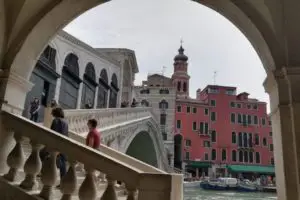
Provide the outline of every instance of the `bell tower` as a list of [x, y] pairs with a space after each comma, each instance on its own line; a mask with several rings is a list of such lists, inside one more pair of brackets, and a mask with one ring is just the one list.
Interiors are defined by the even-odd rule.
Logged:
[[177, 54], [174, 58], [174, 62], [173, 67], [174, 65], [174, 71], [172, 76], [172, 80], [173, 84], [176, 89], [176, 94], [177, 98], [188, 98], [189, 96], [189, 81], [190, 77], [188, 74], [188, 58], [184, 53], [184, 49], [182, 46], [183, 41], [181, 39], [181, 44]]

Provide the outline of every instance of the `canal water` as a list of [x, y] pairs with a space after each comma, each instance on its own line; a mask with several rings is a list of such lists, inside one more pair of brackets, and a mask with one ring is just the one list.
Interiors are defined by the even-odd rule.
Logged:
[[229, 192], [216, 191], [212, 191], [204, 190], [200, 188], [185, 188], [184, 191], [184, 200], [277, 200], [276, 194], [268, 193], [247, 193], [233, 192], [229, 191]]

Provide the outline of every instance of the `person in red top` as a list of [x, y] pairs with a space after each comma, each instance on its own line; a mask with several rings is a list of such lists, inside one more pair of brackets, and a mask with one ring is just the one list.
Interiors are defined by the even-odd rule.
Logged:
[[87, 125], [89, 129], [89, 132], [86, 138], [86, 145], [95, 149], [98, 149], [100, 145], [101, 137], [100, 139], [100, 134], [97, 130], [97, 120], [93, 119], [89, 119]]

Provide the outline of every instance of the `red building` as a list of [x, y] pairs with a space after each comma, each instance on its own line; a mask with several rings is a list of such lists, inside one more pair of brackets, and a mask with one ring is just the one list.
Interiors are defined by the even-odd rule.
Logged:
[[274, 172], [273, 148], [271, 124], [266, 108], [266, 103], [253, 98], [249, 98], [249, 94], [245, 92], [237, 94], [236, 87], [209, 85], [201, 91], [199, 88], [197, 91], [197, 98], [193, 99], [189, 97], [189, 76], [187, 72], [188, 64], [188, 58], [184, 53], [184, 49], [180, 46], [179, 53], [174, 59], [174, 73], [172, 77], [173, 83], [177, 89], [175, 121], [174, 152], [175, 156], [174, 163], [175, 167], [180, 168], [186, 165], [186, 168], [197, 176], [204, 172], [207, 174], [212, 173], [226, 175], [228, 172], [232, 174], [241, 172], [246, 173], [264, 173], [268, 174]]

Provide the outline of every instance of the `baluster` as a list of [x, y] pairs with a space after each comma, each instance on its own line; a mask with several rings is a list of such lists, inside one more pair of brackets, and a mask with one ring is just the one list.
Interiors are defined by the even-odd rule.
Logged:
[[85, 179], [80, 187], [78, 195], [80, 200], [95, 200], [96, 198], [96, 187], [95, 183], [94, 170], [88, 169], [86, 169], [86, 175]]
[[36, 184], [36, 178], [37, 174], [41, 171], [42, 163], [40, 159], [40, 151], [42, 147], [42, 145], [40, 144], [36, 144], [35, 142], [31, 141], [32, 150], [30, 155], [27, 160], [24, 167], [24, 170], [26, 174], [25, 178], [22, 182], [20, 186], [21, 187], [24, 189], [28, 190], [32, 190], [33, 188]]
[[117, 197], [115, 189], [115, 183], [116, 181], [107, 176], [107, 187], [101, 198], [101, 200], [117, 200]]
[[53, 187], [55, 184], [57, 180], [57, 173], [56, 162], [57, 152], [51, 152], [50, 154], [50, 158], [46, 159], [43, 163], [42, 169], [41, 171], [42, 175], [41, 180], [43, 184], [43, 186], [42, 190], [39, 195], [41, 197], [46, 200], [52, 199], [51, 198], [53, 191]]
[[14, 136], [16, 142], [15, 146], [11, 152], [9, 154], [7, 158], [7, 163], [10, 168], [8, 173], [5, 176], [4, 174], [4, 178], [11, 182], [15, 181], [16, 176], [19, 169], [23, 166], [24, 162], [24, 154], [23, 149], [21, 145], [21, 141], [22, 142], [24, 138], [21, 136], [15, 133]]
[[61, 181], [61, 188], [60, 188], [62, 192], [63, 196], [62, 196], [61, 200], [71, 200], [71, 198], [74, 193], [76, 189], [77, 183], [76, 172], [75, 170], [76, 162], [71, 162], [70, 160], [70, 165], [69, 169], [67, 173], [63, 178]]
[[136, 188], [127, 188], [127, 200], [135, 200], [136, 198]]

